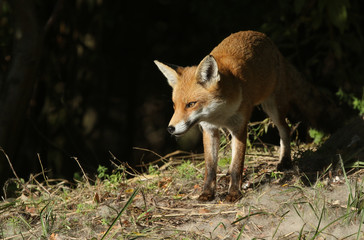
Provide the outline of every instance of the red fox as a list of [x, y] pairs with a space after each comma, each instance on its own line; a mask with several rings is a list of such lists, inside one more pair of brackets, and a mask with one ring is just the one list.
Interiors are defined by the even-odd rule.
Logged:
[[253, 31], [242, 31], [230, 35], [217, 46], [200, 62], [198, 66], [182, 67], [162, 63], [156, 60], [154, 62], [167, 79], [169, 84], [173, 89], [172, 99], [174, 104], [174, 112], [167, 129], [170, 134], [177, 136], [184, 134], [195, 124], [199, 124], [203, 131], [203, 138], [205, 165], [205, 172], [203, 190], [198, 200], [209, 201], [214, 198], [216, 186], [216, 176], [220, 136], [218, 128], [226, 128], [232, 136], [232, 160], [229, 168], [230, 182], [226, 201], [233, 202], [241, 198], [242, 174], [245, 154], [247, 133], [247, 125], [253, 110], [254, 106], [261, 104], [263, 108], [278, 129], [280, 137], [280, 161], [277, 167], [280, 170], [292, 168], [290, 149], [290, 130], [285, 120], [288, 109], [293, 84], [289, 83], [296, 80], [292, 74], [296, 74], [295, 69], [287, 63], [275, 45], [265, 34]]

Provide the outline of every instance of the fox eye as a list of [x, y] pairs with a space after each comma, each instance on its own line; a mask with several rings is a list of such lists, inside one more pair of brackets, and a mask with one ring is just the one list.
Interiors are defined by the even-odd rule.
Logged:
[[198, 101], [192, 101], [194, 102], [190, 102], [186, 104], [186, 108], [191, 108], [195, 106], [197, 102]]

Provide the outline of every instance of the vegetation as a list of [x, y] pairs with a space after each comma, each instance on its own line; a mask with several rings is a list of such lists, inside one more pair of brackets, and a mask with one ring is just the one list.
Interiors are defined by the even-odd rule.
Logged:
[[[362, 239], [364, 218], [363, 153], [364, 128], [362, 119], [364, 112], [363, 66], [363, 3], [359, 0], [312, 0], [180, 1], [158, 0], [147, 1], [55, 0], [2, 0], [0, 4], [0, 127], [0, 184], [3, 191], [0, 206], [0, 239], [11, 239], [224, 239]], [[329, 136], [316, 129], [308, 131], [314, 144], [301, 144], [311, 140], [300, 127], [310, 126], [299, 118], [290, 122], [295, 140], [292, 144], [296, 170], [285, 172], [275, 172], [278, 156], [276, 146], [263, 140], [273, 125], [256, 111], [249, 127], [250, 132], [243, 184], [244, 197], [234, 204], [223, 203], [229, 183], [226, 174], [230, 160], [229, 136], [223, 134], [218, 167], [217, 195], [213, 202], [201, 203], [196, 200], [202, 188], [203, 168], [203, 156], [179, 151], [167, 154], [177, 147], [164, 130], [171, 114], [169, 86], [163, 81], [152, 60], [159, 59], [182, 65], [195, 64], [228, 34], [241, 30], [259, 30], [271, 37], [286, 58], [302, 72], [306, 79], [342, 108], [345, 121], [360, 115], [361, 120], [353, 122]], [[188, 150], [196, 150], [199, 144], [191, 144]], [[108, 149], [116, 155], [105, 156]]]
[[[45, 169], [52, 169], [53, 177], [71, 179], [79, 168], [72, 156], [77, 156], [87, 172], [94, 174], [100, 164], [111, 168], [105, 153], [109, 150], [131, 165], [139, 165], [154, 159], [154, 155], [149, 152], [132, 150], [134, 146], [150, 149], [161, 154], [166, 154], [177, 149], [176, 142], [170, 139], [165, 129], [171, 115], [170, 90], [153, 64], [154, 58], [182, 65], [195, 64], [223, 39], [231, 33], [242, 30], [256, 30], [264, 32], [272, 38], [284, 55], [305, 75], [306, 79], [322, 90], [344, 109], [343, 115], [347, 120], [353, 115], [348, 109], [355, 108], [355, 114], [363, 112], [363, 73], [364, 66], [363, 53], [363, 5], [361, 0], [308, 0], [216, 1], [179, 1], [157, 0], [137, 2], [86, 0], [73, 1], [55, 0], [3, 0], [0, 4], [0, 107], [3, 113], [0, 117], [0, 145], [9, 155], [18, 174], [25, 178], [31, 173], [41, 171], [36, 154], [40, 153]], [[8, 167], [1, 154], [0, 185], [10, 176]], [[198, 143], [189, 145], [189, 150], [198, 148]], [[21, 31], [26, 38], [16, 38]], [[26, 48], [25, 55], [16, 53]], [[7, 91], [11, 85], [15, 91]], [[306, 134], [301, 132], [300, 137]]]
[[[0, 204], [0, 238], [5, 239], [31, 238], [42, 239], [171, 239], [326, 239], [332, 238], [343, 239], [360, 239], [364, 237], [364, 230], [362, 226], [364, 219], [364, 195], [363, 170], [348, 173], [342, 159], [339, 167], [328, 166], [325, 171], [319, 173], [315, 182], [305, 181], [307, 176], [302, 172], [275, 172], [279, 154], [271, 146], [268, 152], [260, 147], [253, 147], [248, 150], [248, 158], [244, 175], [244, 197], [233, 204], [225, 204], [224, 200], [228, 186], [228, 179], [225, 175], [228, 169], [229, 154], [223, 146], [220, 151], [221, 158], [218, 169], [218, 180], [216, 198], [211, 202], [204, 203], [198, 202], [197, 198], [201, 191], [203, 166], [200, 155], [174, 155], [167, 161], [162, 158], [159, 164], [149, 165], [148, 175], [136, 173], [124, 164], [116, 165], [110, 173], [106, 167], [99, 166], [97, 176], [92, 180], [85, 175], [74, 184], [64, 180], [50, 180], [45, 172], [31, 178], [28, 182], [15, 178], [8, 181], [18, 184], [17, 197], [4, 199]], [[299, 154], [298, 148], [294, 147], [294, 155]]]

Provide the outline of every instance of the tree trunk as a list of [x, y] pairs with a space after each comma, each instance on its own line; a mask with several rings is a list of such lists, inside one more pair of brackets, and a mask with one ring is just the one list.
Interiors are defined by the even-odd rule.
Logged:
[[[36, 81], [36, 76], [37, 68], [40, 57], [41, 36], [40, 29], [35, 16], [34, 1], [30, 0], [11, 0], [9, 2], [13, 11], [14, 33], [14, 38], [13, 51], [11, 61], [11, 67], [6, 77], [3, 77], [0, 83], [0, 145], [8, 154], [12, 158], [16, 152], [17, 147], [20, 142], [21, 133], [26, 119], [26, 114]], [[1, 169], [0, 174], [5, 173]]]

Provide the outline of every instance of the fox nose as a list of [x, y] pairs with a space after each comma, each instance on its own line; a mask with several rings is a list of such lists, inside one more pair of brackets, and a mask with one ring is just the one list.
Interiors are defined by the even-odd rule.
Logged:
[[171, 134], [173, 134], [175, 131], [175, 127], [171, 125], [172, 126], [168, 126], [167, 129], [167, 131]]

